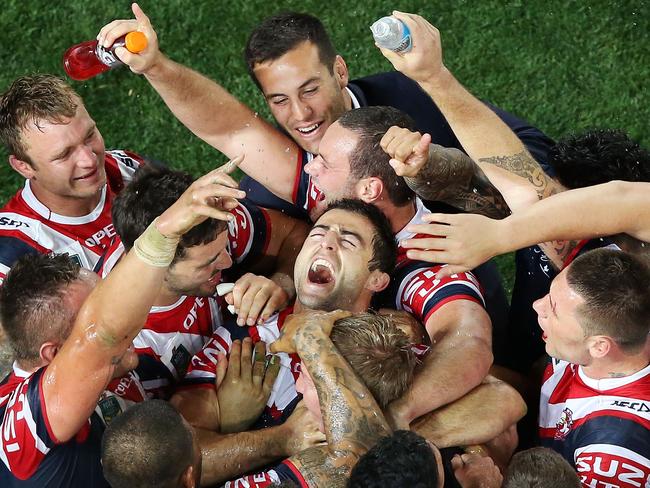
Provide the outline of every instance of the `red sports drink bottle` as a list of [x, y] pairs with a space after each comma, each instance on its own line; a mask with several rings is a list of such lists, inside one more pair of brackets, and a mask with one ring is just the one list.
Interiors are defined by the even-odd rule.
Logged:
[[116, 47], [124, 47], [132, 53], [139, 53], [147, 47], [147, 40], [145, 35], [141, 32], [137, 31], [133, 31], [117, 39], [110, 48], [105, 48], [98, 44], [98, 40], [87, 41], [70, 47], [65, 53], [63, 57], [64, 68], [68, 76], [74, 80], [81, 81], [88, 79], [123, 64], [115, 54]]

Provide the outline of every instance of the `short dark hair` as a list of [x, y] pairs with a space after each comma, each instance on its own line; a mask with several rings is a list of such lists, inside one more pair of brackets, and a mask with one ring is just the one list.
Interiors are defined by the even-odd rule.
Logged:
[[27, 154], [27, 149], [21, 137], [21, 132], [30, 122], [36, 124], [43, 120], [52, 122], [59, 123], [65, 118], [70, 118], [74, 116], [78, 107], [82, 102], [78, 94], [66, 83], [61, 78], [48, 74], [36, 74], [17, 78], [2, 95], [0, 99], [0, 138], [7, 148], [8, 152], [20, 159], [32, 164]]
[[373, 271], [377, 269], [382, 272], [389, 273], [393, 272], [396, 264], [397, 256], [397, 246], [393, 232], [389, 221], [385, 215], [375, 206], [357, 199], [343, 199], [330, 203], [326, 211], [338, 209], [355, 213], [364, 217], [370, 222], [374, 229], [374, 235], [372, 243], [373, 247], [373, 255], [369, 264], [369, 270]]
[[180, 478], [187, 468], [192, 465], [194, 457], [194, 445], [192, 432], [179, 413], [167, 402], [160, 400], [147, 400], [131, 407], [111, 421], [103, 435], [101, 449], [101, 458], [105, 478], [113, 488], [141, 488], [154, 486], [164, 488], [176, 488]]
[[257, 64], [278, 59], [304, 42], [312, 42], [318, 49], [320, 62], [332, 73], [336, 56], [336, 51], [321, 21], [314, 16], [304, 13], [286, 11], [264, 19], [251, 33], [247, 41], [244, 53], [245, 59], [250, 76], [261, 90], [261, 86], [254, 73], [254, 69]]
[[414, 432], [405, 430], [398, 430], [391, 435], [383, 438], [373, 447], [361, 457], [352, 470], [347, 484], [347, 488], [395, 488], [399, 487], [420, 488], [437, 488], [439, 476], [437, 461], [432, 449], [425, 439]]
[[558, 453], [548, 448], [542, 447], [535, 447], [515, 454], [512, 458], [505, 474], [502, 488], [580, 488], [582, 485], [576, 472], [566, 460]]
[[349, 317], [337, 320], [331, 332], [331, 340], [354, 371], [364, 383], [381, 408], [385, 409], [391, 402], [401, 397], [408, 389], [412, 383], [414, 371], [417, 362], [416, 357], [406, 334], [393, 323], [390, 316], [371, 313], [359, 313]]
[[377, 177], [381, 179], [386, 189], [389, 198], [396, 206], [402, 206], [410, 202], [414, 197], [414, 193], [407, 185], [403, 177], [397, 175], [394, 170], [389, 164], [390, 156], [380, 147], [380, 141], [391, 126], [397, 126], [413, 131], [417, 130], [414, 120], [403, 112], [393, 107], [371, 106], [345, 112], [337, 121], [343, 127], [354, 132], [359, 138], [350, 161], [350, 176], [356, 180], [368, 177]]
[[36, 361], [40, 356], [40, 347], [44, 342], [64, 340], [68, 335], [77, 310], [68, 310], [63, 299], [68, 285], [80, 279], [80, 267], [66, 255], [29, 254], [19, 258], [9, 272], [0, 289], [0, 321], [7, 335], [16, 359], [26, 361]]
[[609, 129], [595, 129], [587, 132], [568, 136], [551, 148], [548, 156], [549, 162], [554, 169], [559, 181], [568, 188], [578, 188], [600, 184], [615, 180], [642, 182], [650, 181], [650, 152], [631, 139], [627, 133], [621, 130]]
[[611, 249], [601, 248], [586, 253], [580, 256], [568, 267], [566, 277], [568, 285], [586, 302], [576, 309], [586, 337], [594, 335], [605, 335], [611, 337], [623, 350], [634, 352], [645, 345], [650, 329], [650, 268], [644, 259], [625, 252]]
[[[115, 229], [127, 250], [133, 247], [135, 240], [142, 234], [155, 218], [159, 216], [177, 200], [193, 182], [193, 178], [185, 172], [171, 170], [161, 166], [143, 165], [135, 174], [133, 179], [118, 195], [114, 200], [112, 206], [112, 218]], [[187, 248], [211, 242], [222, 232], [227, 229], [227, 224], [222, 221], [209, 218], [182, 236], [174, 258], [174, 262], [183, 257]]]

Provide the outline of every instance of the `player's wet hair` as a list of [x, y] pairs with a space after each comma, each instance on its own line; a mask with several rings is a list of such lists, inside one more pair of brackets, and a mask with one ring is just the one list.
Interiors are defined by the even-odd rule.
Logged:
[[261, 87], [254, 73], [254, 69], [257, 64], [278, 59], [304, 42], [311, 42], [318, 48], [319, 58], [322, 64], [333, 74], [334, 64], [337, 53], [321, 21], [315, 17], [308, 14], [288, 11], [279, 13], [263, 20], [251, 33], [246, 44], [244, 55], [249, 74], [259, 89]]
[[433, 450], [424, 438], [414, 432], [405, 430], [397, 430], [392, 435], [383, 438], [372, 448], [361, 457], [351, 472], [347, 487], [356, 488], [412, 487], [417, 488], [437, 488], [439, 479], [438, 465]]
[[373, 247], [373, 254], [369, 264], [369, 270], [373, 271], [377, 269], [382, 272], [391, 273], [395, 268], [397, 256], [397, 247], [390, 223], [385, 215], [374, 205], [355, 199], [341, 199], [330, 204], [326, 212], [336, 209], [348, 211], [365, 217], [371, 224], [374, 229], [374, 234], [372, 243]]
[[35, 254], [25, 255], [18, 259], [9, 272], [0, 289], [0, 320], [9, 340], [16, 360], [27, 362], [38, 362], [40, 357], [40, 346], [47, 341], [62, 342], [68, 335], [78, 310], [69, 310], [64, 299], [68, 285], [81, 278], [81, 268], [66, 255], [53, 255]]
[[585, 301], [577, 309], [578, 318], [586, 337], [597, 335], [609, 336], [624, 350], [634, 353], [645, 346], [650, 330], [650, 268], [644, 259], [622, 251], [604, 248], [590, 251], [579, 257], [568, 267], [566, 277], [569, 287]]
[[78, 94], [60, 78], [47, 74], [38, 74], [17, 78], [2, 95], [0, 99], [0, 138], [10, 154], [14, 154], [17, 158], [27, 162], [33, 164], [27, 154], [27, 148], [21, 137], [21, 133], [30, 123], [38, 126], [44, 121], [55, 123], [60, 123], [66, 118], [70, 118], [74, 116], [78, 107], [82, 102]]
[[549, 162], [555, 170], [558, 180], [569, 189], [590, 186], [608, 182], [614, 180], [620, 180], [638, 182], [650, 182], [650, 151], [642, 147], [638, 143], [631, 139], [627, 133], [621, 130], [605, 129], [597, 129], [564, 138], [551, 148], [548, 156]]
[[193, 464], [195, 453], [193, 435], [189, 427], [183, 420], [182, 416], [167, 402], [160, 400], [148, 400], [131, 407], [111, 421], [102, 437], [101, 456], [104, 476], [113, 488], [143, 488], [147, 487], [176, 488], [183, 474]]
[[370, 313], [359, 313], [352, 316], [336, 320], [330, 336], [333, 343], [354, 371], [364, 383], [382, 409], [386, 408], [391, 402], [401, 397], [411, 385], [416, 364], [416, 358], [406, 334], [393, 323], [390, 316]]
[[580, 488], [582, 485], [575, 470], [570, 465], [560, 454], [548, 448], [542, 447], [535, 447], [515, 454], [511, 460], [504, 477], [503, 488]]
[[[160, 215], [175, 202], [192, 183], [193, 179], [189, 174], [159, 166], [145, 165], [136, 172], [133, 179], [114, 200], [112, 206], [112, 218], [115, 229], [126, 249], [132, 248], [135, 241], [146, 229], [154, 219]], [[212, 242], [219, 234], [227, 229], [227, 224], [222, 221], [209, 218], [182, 236], [176, 251], [174, 262], [183, 257], [187, 248]]]
[[352, 131], [359, 137], [350, 159], [350, 177], [357, 181], [367, 177], [378, 177], [383, 183], [390, 201], [397, 206], [404, 206], [413, 200], [415, 194], [406, 184], [403, 177], [397, 175], [389, 163], [390, 157], [380, 146], [381, 140], [391, 126], [397, 126], [413, 131], [417, 130], [414, 120], [403, 112], [393, 107], [377, 106], [370, 106], [348, 111], [343, 114], [337, 121], [342, 127]]

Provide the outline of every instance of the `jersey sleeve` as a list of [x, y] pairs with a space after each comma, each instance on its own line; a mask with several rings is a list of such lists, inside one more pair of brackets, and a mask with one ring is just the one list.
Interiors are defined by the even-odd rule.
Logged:
[[[0, 235], [0, 286], [13, 265], [21, 256], [28, 254], [40, 254], [50, 252], [35, 242], [30, 243], [23, 239], [10, 235]], [[2, 225], [2, 218], [0, 218], [0, 230]]]
[[485, 307], [484, 300], [479, 282], [471, 272], [459, 273], [440, 279], [436, 279], [435, 274], [442, 266], [419, 262], [411, 262], [401, 267], [394, 276], [394, 282], [388, 290], [393, 301], [392, 306], [399, 310], [404, 310], [410, 313], [424, 324], [434, 312], [447, 303], [458, 300], [469, 300]]
[[267, 211], [246, 200], [241, 200], [239, 205], [229, 212], [236, 218], [228, 224], [228, 241], [229, 251], [234, 262], [239, 265], [247, 261], [254, 260], [264, 255], [266, 252], [271, 235], [272, 229], [271, 219]]
[[32, 476], [46, 455], [58, 442], [54, 436], [50, 427], [42, 394], [41, 382], [45, 368], [42, 368], [24, 381], [13, 391], [7, 405], [2, 423], [2, 430], [0, 456], [13, 475], [20, 479], [25, 480]]
[[112, 191], [117, 194], [133, 179], [133, 176], [137, 169], [144, 164], [145, 160], [143, 157], [132, 152], [124, 150], [111, 150], [106, 152], [105, 165], [108, 183]]
[[224, 488], [267, 488], [286, 481], [292, 481], [298, 488], [308, 488], [309, 486], [299, 470], [289, 460], [285, 460], [284, 462], [273, 468], [256, 474], [243, 476], [239, 478], [225, 483]]

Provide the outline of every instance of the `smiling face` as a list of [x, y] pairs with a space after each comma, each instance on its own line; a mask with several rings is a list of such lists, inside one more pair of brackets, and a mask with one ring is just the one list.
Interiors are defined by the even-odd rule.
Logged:
[[232, 265], [232, 259], [227, 249], [228, 237], [228, 231], [223, 231], [211, 242], [186, 248], [183, 257], [175, 260], [165, 276], [165, 285], [169, 290], [179, 294], [193, 296], [212, 296], [215, 292], [221, 278], [221, 271], [228, 268]]
[[578, 308], [584, 303], [584, 299], [571, 289], [567, 281], [567, 272], [565, 268], [553, 281], [548, 294], [544, 297], [534, 302], [533, 307], [538, 315], [538, 322], [543, 331], [543, 338], [546, 343], [546, 352], [552, 357], [568, 361], [574, 364], [587, 365], [591, 362], [591, 356], [589, 352], [588, 340], [578, 319]]
[[337, 309], [360, 311], [367, 309], [372, 292], [380, 290], [377, 279], [388, 276], [378, 270], [370, 271], [368, 267], [373, 255], [372, 243], [374, 235], [373, 226], [364, 216], [341, 209], [335, 209], [326, 212], [316, 223], [306, 239], [295, 263], [294, 276], [298, 301], [304, 306], [310, 309], [329, 311]]
[[346, 111], [345, 87], [348, 81], [347, 67], [341, 57], [337, 56], [332, 70], [321, 62], [317, 46], [307, 40], [277, 59], [258, 63], [253, 70], [271, 111], [278, 124], [304, 149], [315, 154], [319, 152], [319, 144], [328, 127]]
[[21, 137], [30, 161], [11, 160], [13, 167], [29, 180], [37, 197], [47, 206], [55, 206], [63, 199], [85, 199], [97, 197], [106, 182], [106, 176], [104, 164], [105, 150], [103, 138], [80, 100], [75, 115], [71, 118], [64, 118], [61, 123], [44, 120], [38, 121], [38, 126], [31, 122], [22, 132]]

